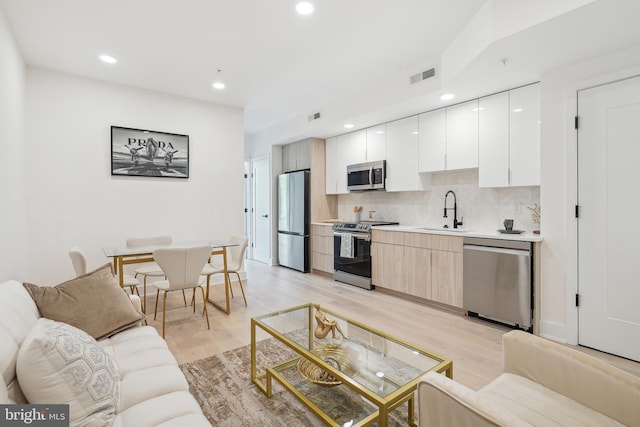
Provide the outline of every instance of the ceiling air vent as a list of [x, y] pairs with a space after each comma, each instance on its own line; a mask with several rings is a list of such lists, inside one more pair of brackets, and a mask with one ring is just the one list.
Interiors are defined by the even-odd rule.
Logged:
[[431, 68], [431, 69], [426, 70], [411, 76], [410, 77], [410, 84], [415, 84], [430, 78], [435, 77], [435, 68]]
[[308, 120], [309, 122], [312, 121], [319, 119], [321, 116], [320, 112], [317, 112], [308, 116]]

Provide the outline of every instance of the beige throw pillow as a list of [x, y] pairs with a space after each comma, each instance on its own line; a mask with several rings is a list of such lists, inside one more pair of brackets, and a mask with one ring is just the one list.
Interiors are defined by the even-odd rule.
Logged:
[[42, 317], [66, 323], [83, 330], [96, 339], [107, 337], [138, 323], [144, 316], [135, 309], [125, 290], [120, 287], [109, 263], [98, 269], [53, 287], [42, 287], [24, 282], [25, 287], [35, 301]]
[[69, 404], [70, 427], [111, 426], [115, 417], [120, 395], [120, 386], [118, 370], [110, 356], [99, 343], [85, 332], [69, 325], [40, 317], [23, 342], [18, 353], [16, 363], [16, 374], [26, 398], [30, 404]]

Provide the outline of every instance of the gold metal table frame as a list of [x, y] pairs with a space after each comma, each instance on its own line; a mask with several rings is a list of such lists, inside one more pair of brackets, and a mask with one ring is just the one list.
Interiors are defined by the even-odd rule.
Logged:
[[[272, 397], [273, 389], [272, 380], [276, 379], [282, 386], [328, 425], [337, 427], [341, 426], [285, 378], [280, 372], [295, 366], [302, 357], [316, 364], [335, 378], [341, 381], [343, 385], [354, 391], [378, 408], [362, 419], [354, 423], [351, 427], [362, 426], [367, 426], [377, 421], [380, 427], [387, 427], [389, 413], [406, 402], [408, 406], [408, 417], [409, 425], [416, 426], [414, 394], [420, 377], [426, 372], [433, 371], [445, 374], [448, 378], [453, 378], [453, 362], [428, 351], [363, 324], [322, 307], [322, 311], [347, 324], [352, 325], [383, 339], [406, 348], [414, 353], [432, 359], [437, 364], [404, 384], [394, 383], [398, 388], [384, 397], [372, 391], [357, 381], [336, 369], [311, 352], [314, 341], [314, 304], [310, 303], [256, 317], [251, 319], [251, 378], [253, 383], [269, 397]], [[264, 373], [257, 374], [256, 343], [256, 335], [258, 327], [295, 352], [297, 356], [275, 365], [267, 367]], [[300, 310], [308, 309], [309, 348], [305, 348], [289, 338], [276, 329], [266, 324], [264, 320]]]
[[[207, 301], [220, 310], [229, 315], [231, 311], [230, 306], [230, 280], [227, 267], [227, 248], [237, 246], [237, 244], [224, 241], [213, 240], [209, 241], [179, 242], [166, 245], [149, 246], [132, 248], [103, 248], [103, 251], [106, 256], [113, 259], [113, 265], [114, 271], [118, 273], [120, 287], [124, 287], [124, 265], [147, 263], [154, 262], [153, 251], [160, 248], [171, 248], [190, 247], [206, 245], [210, 245], [212, 248], [211, 256], [222, 255], [223, 259], [225, 287], [225, 306], [209, 298], [209, 278], [207, 279], [206, 296]], [[146, 315], [146, 282], [143, 285], [143, 307]]]

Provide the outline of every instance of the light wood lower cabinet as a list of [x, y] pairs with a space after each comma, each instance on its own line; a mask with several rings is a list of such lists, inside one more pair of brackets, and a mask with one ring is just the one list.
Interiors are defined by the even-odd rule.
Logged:
[[333, 274], [334, 270], [333, 249], [333, 231], [331, 225], [312, 225], [312, 234], [311, 238], [312, 252], [312, 269]]
[[462, 285], [463, 257], [462, 253], [442, 251], [432, 251], [432, 274], [431, 299], [437, 302], [461, 308], [463, 304], [462, 291]]
[[423, 233], [414, 233], [374, 230], [372, 237], [372, 278], [374, 285], [429, 300], [457, 307], [462, 308], [462, 250], [463, 246], [462, 237], [435, 235]]
[[403, 247], [399, 245], [387, 244], [382, 244], [373, 242], [371, 247], [372, 261], [372, 280], [374, 284], [380, 283], [380, 286], [401, 292], [406, 292], [404, 283]]
[[405, 273], [404, 282], [405, 293], [426, 299], [432, 299], [432, 274], [431, 257], [433, 251], [429, 249], [410, 247], [403, 247], [403, 265]]

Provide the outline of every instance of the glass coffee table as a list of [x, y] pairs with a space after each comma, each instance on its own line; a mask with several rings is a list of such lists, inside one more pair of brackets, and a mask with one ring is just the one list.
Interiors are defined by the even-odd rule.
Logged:
[[[273, 392], [272, 379], [276, 380], [327, 424], [335, 426], [367, 426], [377, 421], [380, 427], [388, 426], [390, 412], [408, 402], [407, 418], [409, 425], [415, 425], [414, 394], [419, 378], [429, 371], [443, 373], [451, 379], [453, 374], [452, 361], [444, 358], [325, 308], [310, 303], [251, 318], [251, 380], [270, 398]], [[261, 329], [293, 351], [288, 359], [275, 365], [266, 367], [265, 372], [257, 374], [257, 328]]]

